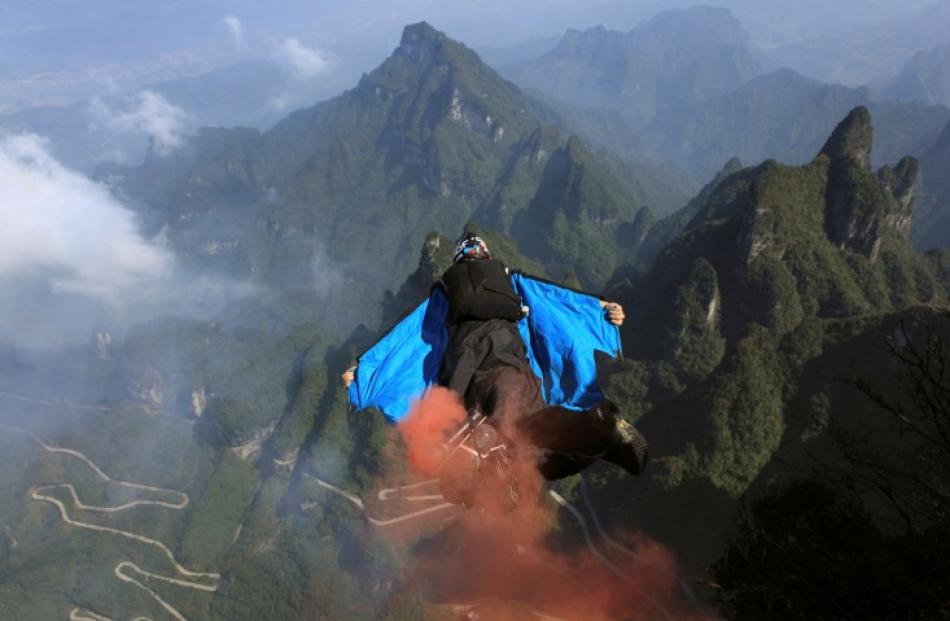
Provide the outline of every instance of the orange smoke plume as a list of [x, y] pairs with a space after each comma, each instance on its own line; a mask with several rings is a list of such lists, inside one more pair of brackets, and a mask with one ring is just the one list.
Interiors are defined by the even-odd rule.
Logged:
[[[643, 536], [624, 537], [622, 545], [615, 536], [608, 546], [589, 530], [593, 524], [578, 524], [552, 499], [536, 464], [543, 452], [516, 438], [508, 438], [512, 458], [507, 482], [480, 481], [472, 505], [447, 528], [414, 548], [412, 585], [430, 602], [475, 605], [475, 618], [496, 621], [549, 618], [577, 621], [620, 621], [646, 619], [686, 620], [710, 618], [685, 598], [674, 558], [663, 546]], [[399, 426], [411, 470], [425, 477], [438, 477], [445, 459], [444, 443], [466, 420], [466, 411], [455, 393], [442, 388], [431, 388]], [[502, 502], [512, 480], [520, 499], [514, 508]], [[553, 529], [561, 516], [564, 520], [555, 545]]]
[[431, 387], [419, 401], [415, 403], [408, 416], [399, 423], [399, 430], [406, 448], [408, 464], [415, 473], [428, 477], [435, 476], [445, 456], [445, 452], [442, 444], [462, 425], [466, 418], [466, 410], [455, 392], [441, 387]]

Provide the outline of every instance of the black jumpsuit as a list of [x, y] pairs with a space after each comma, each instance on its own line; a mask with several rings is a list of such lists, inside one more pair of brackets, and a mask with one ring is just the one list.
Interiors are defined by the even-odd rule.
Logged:
[[510, 319], [489, 319], [453, 321], [449, 318], [449, 345], [442, 365], [440, 383], [460, 394], [469, 410], [477, 409], [488, 418], [501, 434], [515, 443], [517, 450], [535, 450], [539, 468], [543, 476], [549, 480], [562, 478], [577, 473], [603, 457], [619, 440], [616, 433], [616, 408], [607, 401], [587, 412], [578, 412], [557, 406], [547, 406], [544, 401], [539, 380], [532, 370], [516, 322]]

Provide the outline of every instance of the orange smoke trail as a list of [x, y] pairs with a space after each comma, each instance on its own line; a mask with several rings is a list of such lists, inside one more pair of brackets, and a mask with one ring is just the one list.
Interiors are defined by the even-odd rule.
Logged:
[[435, 476], [445, 456], [442, 444], [462, 425], [466, 418], [466, 411], [455, 392], [439, 387], [433, 387], [416, 403], [407, 417], [400, 422], [398, 427], [406, 448], [407, 458], [410, 467], [415, 473], [428, 477]]
[[[663, 546], [640, 535], [630, 542], [636, 555], [610, 559], [610, 567], [588, 549], [556, 550], [549, 541], [552, 526], [557, 523], [557, 507], [547, 496], [535, 459], [538, 452], [529, 446], [515, 452], [509, 472], [520, 493], [520, 502], [514, 510], [505, 510], [502, 487], [488, 483], [478, 489], [473, 504], [451, 527], [415, 548], [413, 585], [432, 601], [457, 602], [494, 601], [490, 619], [494, 621], [537, 619], [536, 611], [559, 619], [591, 621], [622, 621], [640, 619], [699, 619], [705, 617], [676, 604], [679, 579], [674, 558]], [[439, 387], [429, 390], [399, 427], [411, 469], [426, 477], [437, 476], [445, 454], [442, 444], [465, 421], [466, 411], [455, 394]]]

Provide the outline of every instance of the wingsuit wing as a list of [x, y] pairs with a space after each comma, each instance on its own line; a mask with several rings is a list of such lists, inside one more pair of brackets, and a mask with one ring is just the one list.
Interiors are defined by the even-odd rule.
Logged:
[[513, 286], [529, 309], [529, 315], [519, 323], [519, 329], [526, 346], [533, 371], [541, 380], [543, 397], [548, 405], [558, 405], [578, 411], [590, 409], [605, 397], [597, 384], [595, 350], [618, 358], [622, 353], [619, 329], [605, 320], [604, 313], [598, 298], [514, 272], [511, 277]]
[[[605, 397], [597, 385], [595, 350], [614, 356], [621, 356], [619, 330], [606, 321], [598, 298], [513, 272], [512, 285], [531, 311], [519, 324], [519, 331], [525, 344], [531, 368], [541, 381], [544, 400], [549, 405], [558, 405], [578, 411], [590, 409]], [[436, 383], [448, 340], [446, 325], [448, 305], [444, 292], [436, 287], [426, 300], [359, 358], [355, 379], [349, 388], [349, 402], [358, 409], [376, 407], [395, 423], [407, 415], [413, 401], [421, 396], [428, 387]]]
[[407, 415], [412, 401], [417, 398], [431, 385], [437, 382], [441, 363], [447, 344], [446, 320], [448, 309], [447, 299], [441, 289], [435, 288], [429, 298], [395, 326], [371, 348], [359, 358], [355, 379], [348, 389], [349, 402], [359, 410], [374, 406], [396, 423]]

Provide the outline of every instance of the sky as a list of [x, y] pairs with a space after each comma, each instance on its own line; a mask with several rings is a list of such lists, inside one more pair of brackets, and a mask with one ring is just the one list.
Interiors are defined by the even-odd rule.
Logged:
[[348, 87], [363, 72], [377, 65], [396, 45], [403, 25], [424, 19], [476, 49], [513, 46], [534, 38], [552, 38], [569, 29], [599, 25], [627, 31], [646, 17], [668, 9], [706, 3], [731, 9], [743, 22], [755, 43], [766, 49], [868, 29], [880, 23], [914, 14], [939, 0], [719, 0], [189, 0], [0, 0], [0, 113], [40, 103], [60, 103], [94, 94], [106, 79], [141, 86], [164, 79], [198, 74], [252, 56], [311, 57], [310, 74], [327, 82], [326, 93]]
[[[61, 104], [99, 93], [107, 82], [139, 87], [167, 79], [198, 74], [251, 57], [266, 57], [288, 63], [303, 77], [325, 81], [324, 94], [332, 94], [352, 85], [361, 73], [374, 67], [396, 46], [403, 26], [423, 19], [476, 49], [513, 46], [532, 39], [556, 37], [568, 28], [584, 28], [599, 24], [627, 31], [642, 19], [663, 10], [704, 3], [700, 0], [255, 0], [0, 0], [0, 113], [39, 104]], [[766, 49], [868, 28], [875, 24], [908, 15], [934, 4], [938, 0], [835, 0], [705, 0], [707, 4], [729, 7], [743, 22], [755, 43]]]

